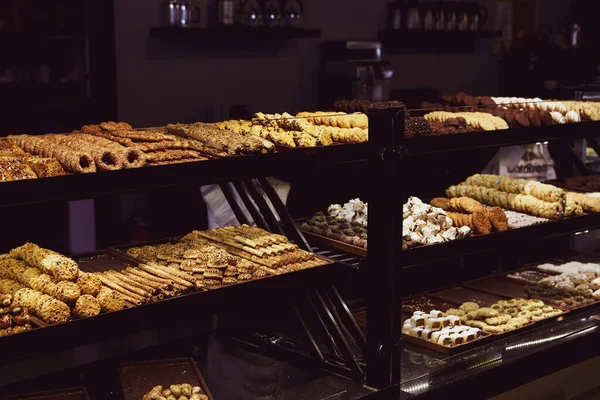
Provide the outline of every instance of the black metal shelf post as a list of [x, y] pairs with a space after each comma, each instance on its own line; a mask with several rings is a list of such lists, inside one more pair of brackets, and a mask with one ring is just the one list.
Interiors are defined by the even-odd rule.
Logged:
[[404, 154], [404, 130], [405, 108], [388, 108], [386, 109], [370, 109], [368, 113], [371, 134], [369, 140], [369, 153], [370, 195], [368, 220], [369, 232], [369, 247], [366, 297], [367, 313], [367, 385], [379, 388], [389, 387], [399, 382], [400, 374], [397, 354], [394, 350], [394, 341], [400, 334], [400, 310], [395, 284], [396, 251], [401, 248], [402, 209], [400, 205], [404, 203], [406, 195], [402, 191], [400, 162]]

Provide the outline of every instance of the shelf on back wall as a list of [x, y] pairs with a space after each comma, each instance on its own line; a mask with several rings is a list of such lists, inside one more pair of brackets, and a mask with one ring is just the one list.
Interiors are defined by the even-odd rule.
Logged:
[[498, 31], [485, 31], [473, 32], [451, 31], [417, 30], [402, 29], [398, 30], [390, 29], [383, 29], [379, 31], [379, 39], [385, 48], [386, 52], [421, 53], [469, 53], [474, 51], [475, 45], [475, 41], [479, 39], [490, 39], [502, 37], [502, 33]]
[[178, 39], [193, 40], [271, 40], [284, 41], [293, 39], [308, 38], [321, 38], [321, 31], [317, 29], [296, 28], [288, 27], [255, 27], [236, 26], [225, 26], [209, 28], [193, 27], [154, 27], [150, 28], [150, 36], [154, 38], [174, 40]]

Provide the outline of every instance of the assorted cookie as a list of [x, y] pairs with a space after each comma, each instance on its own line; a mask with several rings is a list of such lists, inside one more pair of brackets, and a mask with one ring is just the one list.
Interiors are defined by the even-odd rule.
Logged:
[[459, 317], [452, 315], [447, 315], [437, 310], [433, 310], [428, 313], [420, 311], [415, 311], [411, 317], [404, 322], [402, 332], [404, 334], [434, 343], [446, 347], [452, 347], [472, 342], [480, 338], [482, 334], [480, 329], [463, 325]]
[[523, 327], [533, 322], [536, 322], [562, 314], [562, 310], [546, 305], [543, 301], [537, 300], [513, 299], [509, 300], [502, 300], [488, 307], [480, 307], [477, 303], [471, 302], [464, 303], [457, 309], [448, 309], [445, 314], [456, 316], [468, 326], [479, 328], [485, 332], [496, 335], [506, 333]]

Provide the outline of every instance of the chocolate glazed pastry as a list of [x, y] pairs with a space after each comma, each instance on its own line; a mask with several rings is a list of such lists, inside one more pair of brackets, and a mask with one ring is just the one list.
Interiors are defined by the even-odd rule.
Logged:
[[531, 126], [531, 124], [528, 117], [526, 113], [522, 111], [516, 111], [515, 114], [515, 122], [520, 126], [526, 128]]
[[507, 110], [504, 110], [504, 118], [510, 127], [513, 127], [518, 125], [515, 120], [515, 114], [514, 110], [509, 109], [505, 109]]
[[549, 111], [543, 111], [540, 113], [540, 117], [542, 124], [547, 126], [549, 125], [553, 125], [554, 123], [552, 116]]
[[536, 109], [535, 109], [528, 111], [528, 115], [531, 125], [538, 127], [542, 125], [540, 113], [540, 111]]
[[87, 173], [96, 171], [96, 166], [93, 159], [86, 152], [73, 150], [67, 146], [48, 140], [46, 136], [36, 136], [20, 135], [18, 136], [9, 136], [8, 140], [16, 144], [31, 154], [38, 155], [45, 157], [52, 157], [57, 159], [65, 170], [76, 173]]

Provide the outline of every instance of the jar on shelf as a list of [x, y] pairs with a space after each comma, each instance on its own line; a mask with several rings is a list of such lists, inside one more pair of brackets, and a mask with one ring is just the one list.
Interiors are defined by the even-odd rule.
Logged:
[[304, 11], [304, 3], [300, 0], [285, 0], [283, 7], [283, 13], [285, 20], [286, 24], [291, 27], [297, 28], [301, 26], [301, 22]]
[[280, 2], [277, 0], [264, 0], [262, 7], [262, 16], [264, 24], [269, 27], [276, 27], [281, 26], [282, 20], [282, 8]]
[[262, 9], [260, 3], [256, 0], [246, 0], [241, 3], [240, 12], [240, 21], [243, 25], [251, 27], [258, 27], [263, 25], [262, 13]]

